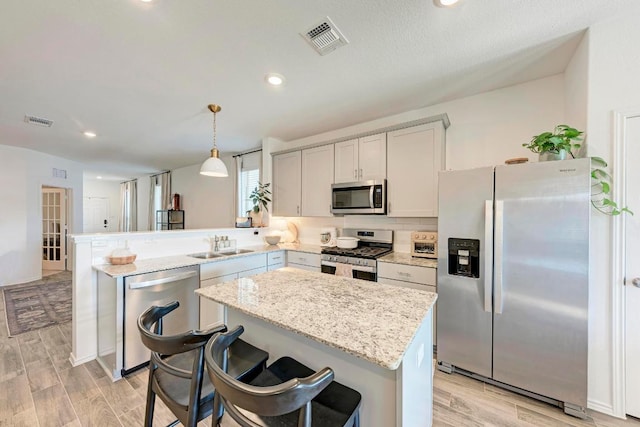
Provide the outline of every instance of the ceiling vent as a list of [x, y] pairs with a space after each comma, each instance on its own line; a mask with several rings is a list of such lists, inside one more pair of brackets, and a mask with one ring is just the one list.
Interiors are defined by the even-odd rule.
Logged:
[[326, 18], [300, 35], [321, 55], [325, 55], [340, 47], [349, 43], [349, 42], [328, 16]]
[[53, 125], [53, 121], [48, 119], [37, 117], [35, 116], [25, 115], [24, 120], [27, 123], [35, 125], [47, 127], [51, 127]]

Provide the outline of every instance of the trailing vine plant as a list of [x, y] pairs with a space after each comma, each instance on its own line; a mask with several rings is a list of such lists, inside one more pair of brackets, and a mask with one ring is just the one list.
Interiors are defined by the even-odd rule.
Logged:
[[634, 215], [632, 211], [626, 207], [619, 208], [615, 202], [610, 199], [612, 177], [603, 169], [608, 166], [606, 161], [599, 157], [591, 157], [592, 163], [592, 168], [591, 172], [592, 184], [591, 203], [594, 208], [604, 214], [613, 216], [622, 214], [624, 212]]

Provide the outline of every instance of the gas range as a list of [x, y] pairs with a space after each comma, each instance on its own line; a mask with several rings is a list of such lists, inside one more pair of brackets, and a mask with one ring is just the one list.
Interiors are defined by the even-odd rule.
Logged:
[[346, 264], [350, 266], [353, 271], [353, 277], [368, 280], [377, 281], [377, 263], [376, 259], [391, 252], [393, 247], [393, 231], [389, 230], [376, 230], [344, 229], [342, 235], [350, 237], [355, 237], [360, 239], [358, 247], [353, 249], [344, 249], [335, 247], [325, 248], [321, 249], [321, 267], [323, 272], [331, 274], [336, 274], [336, 270], [339, 264]]

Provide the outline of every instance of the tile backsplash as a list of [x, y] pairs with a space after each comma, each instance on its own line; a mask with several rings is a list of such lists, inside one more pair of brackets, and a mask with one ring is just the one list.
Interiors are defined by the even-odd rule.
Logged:
[[349, 215], [341, 217], [296, 217], [280, 218], [294, 223], [297, 227], [299, 231], [299, 239], [301, 243], [310, 244], [319, 244], [321, 229], [327, 227], [337, 227], [339, 235], [342, 228], [362, 228], [394, 230], [394, 251], [399, 252], [410, 252], [410, 242], [411, 232], [420, 230], [431, 231], [437, 231], [437, 218], [433, 217], [425, 218], [391, 218], [386, 216], [368, 215]]

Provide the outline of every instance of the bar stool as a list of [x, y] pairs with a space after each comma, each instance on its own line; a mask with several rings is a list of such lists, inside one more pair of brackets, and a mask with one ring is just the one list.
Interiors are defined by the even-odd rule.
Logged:
[[[203, 331], [193, 330], [176, 335], [162, 336], [163, 317], [177, 308], [180, 304], [176, 301], [163, 306], [152, 306], [138, 317], [138, 326], [143, 344], [151, 350], [145, 417], [145, 427], [152, 427], [155, 399], [157, 394], [178, 419], [170, 425], [176, 425], [179, 421], [186, 427], [196, 427], [197, 422], [212, 414], [214, 395], [214, 388], [209, 379], [204, 373], [204, 348], [209, 339], [217, 333], [227, 331], [226, 325]], [[229, 349], [228, 356], [229, 375], [244, 381], [252, 380], [265, 369], [268, 353], [244, 341], [239, 340]], [[215, 416], [221, 417], [221, 413]]]
[[[223, 414], [219, 408], [224, 408], [229, 416], [243, 427], [277, 426], [288, 427], [359, 427], [359, 409], [361, 401], [360, 393], [333, 380], [334, 372], [327, 367], [317, 372], [289, 357], [280, 358], [248, 384], [236, 380], [229, 374], [230, 370], [226, 355], [243, 332], [243, 327], [239, 326], [233, 331], [217, 334], [208, 342], [205, 352], [205, 360], [209, 376], [216, 389], [214, 400], [214, 414]], [[221, 418], [212, 420], [212, 426], [220, 425]]]

